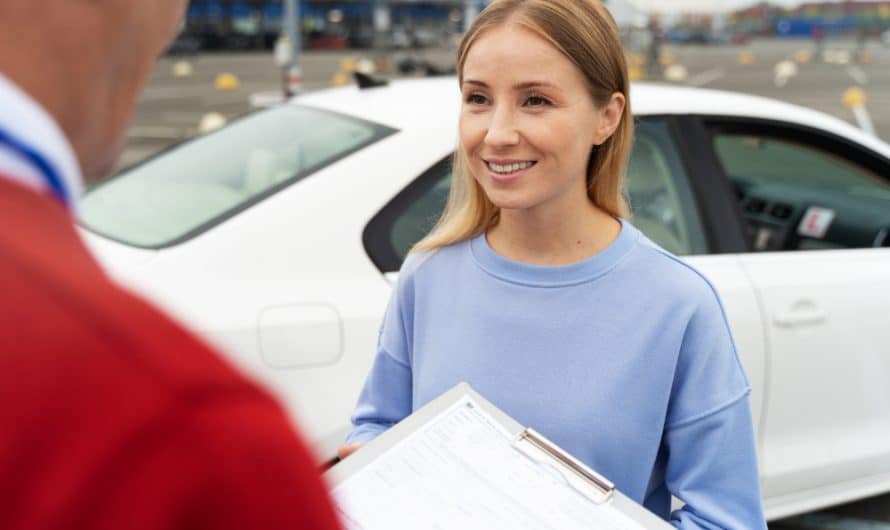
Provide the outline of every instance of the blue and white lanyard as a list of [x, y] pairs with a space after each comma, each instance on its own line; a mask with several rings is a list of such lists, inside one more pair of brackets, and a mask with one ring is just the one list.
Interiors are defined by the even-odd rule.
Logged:
[[37, 169], [43, 182], [52, 194], [66, 206], [70, 207], [71, 203], [70, 191], [66, 189], [65, 184], [56, 168], [38, 151], [32, 148], [24, 142], [6, 132], [3, 128], [0, 128], [0, 145], [7, 148], [20, 157], [30, 163], [33, 167]]

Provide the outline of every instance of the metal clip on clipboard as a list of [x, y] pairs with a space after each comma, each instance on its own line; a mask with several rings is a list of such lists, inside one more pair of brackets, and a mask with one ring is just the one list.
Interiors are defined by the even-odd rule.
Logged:
[[514, 447], [538, 464], [549, 465], [558, 471], [569, 486], [597, 504], [603, 504], [609, 502], [612, 498], [615, 487], [613, 483], [588, 467], [539, 433], [530, 428], [525, 428], [516, 438], [513, 443]]

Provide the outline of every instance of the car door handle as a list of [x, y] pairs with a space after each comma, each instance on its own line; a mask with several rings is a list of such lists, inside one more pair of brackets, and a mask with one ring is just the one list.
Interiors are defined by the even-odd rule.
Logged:
[[825, 321], [827, 317], [826, 313], [815, 304], [809, 301], [801, 301], [796, 303], [788, 310], [775, 316], [773, 320], [776, 325], [782, 327], [793, 327], [819, 324]]

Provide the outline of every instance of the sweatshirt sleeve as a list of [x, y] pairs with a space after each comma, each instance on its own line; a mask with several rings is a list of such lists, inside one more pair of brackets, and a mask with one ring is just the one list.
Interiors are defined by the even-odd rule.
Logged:
[[671, 515], [671, 522], [678, 528], [686, 530], [720, 528], [767, 529], [761, 503], [751, 413], [746, 395], [718, 412], [684, 425], [667, 430], [664, 442], [669, 455], [666, 473], [666, 484], [673, 495], [685, 502], [685, 506]]
[[411, 386], [411, 368], [397, 360], [385, 350], [379, 348], [373, 366], [368, 376], [351, 419], [354, 427], [346, 439], [347, 443], [370, 441], [384, 431], [410, 414], [412, 409]]
[[761, 502], [754, 430], [749, 401], [750, 387], [737, 354], [726, 318], [716, 292], [709, 290], [690, 319], [683, 339], [669, 405], [663, 442], [667, 460], [665, 480], [670, 493], [685, 503], [684, 507], [672, 514], [671, 521], [676, 527], [684, 529], [736, 528], [765, 529], [766, 525]]
[[398, 282], [388, 305], [380, 331], [375, 359], [351, 418], [354, 428], [347, 437], [347, 443], [370, 441], [384, 431], [412, 413], [413, 405], [411, 357], [414, 286], [413, 272], [417, 263], [417, 256], [409, 256], [402, 268]]

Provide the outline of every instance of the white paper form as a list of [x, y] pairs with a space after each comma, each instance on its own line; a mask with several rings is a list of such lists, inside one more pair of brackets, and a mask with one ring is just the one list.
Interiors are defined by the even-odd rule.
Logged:
[[597, 505], [572, 488], [554, 471], [535, 463], [512, 446], [514, 437], [466, 395], [453, 406], [395, 445], [362, 470], [338, 485], [332, 493], [343, 523], [347, 530], [401, 530], [425, 528], [440, 530], [490, 530], [494, 529], [529, 530], [572, 530], [576, 529], [639, 530], [644, 528], [609, 504]]

